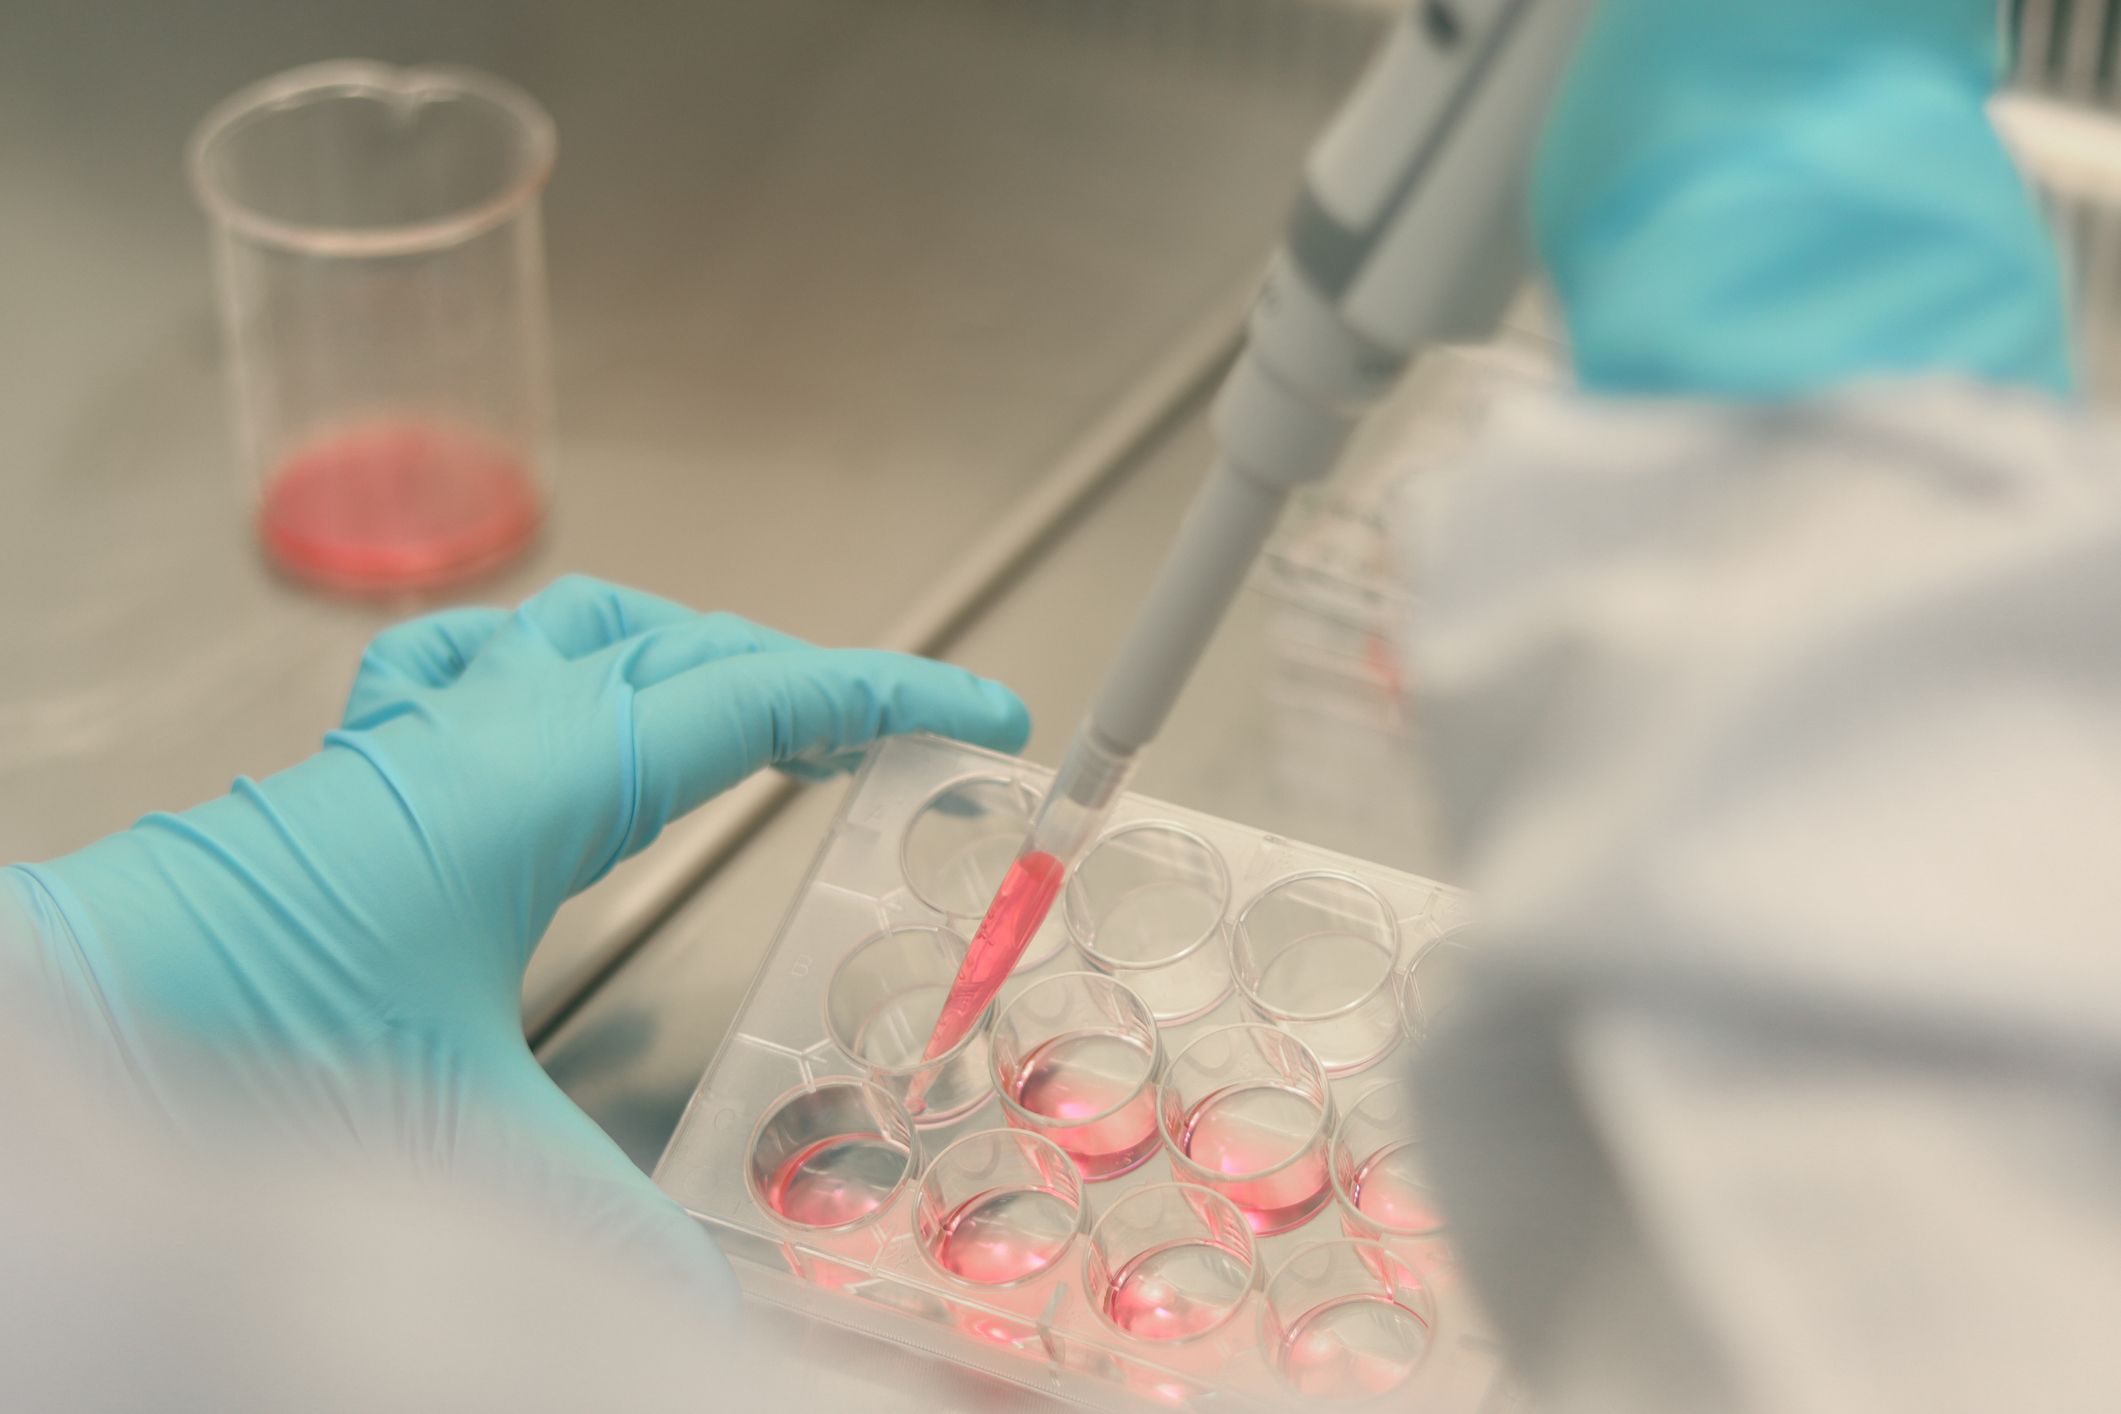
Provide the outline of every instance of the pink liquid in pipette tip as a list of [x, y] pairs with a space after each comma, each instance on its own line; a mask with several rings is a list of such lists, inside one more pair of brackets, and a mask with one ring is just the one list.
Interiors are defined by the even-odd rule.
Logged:
[[1155, 1094], [1148, 1082], [1155, 1058], [1132, 1037], [1108, 1032], [1084, 1032], [1055, 1038], [1029, 1053], [1008, 1082], [1010, 1096], [1026, 1111], [1056, 1122], [1039, 1130], [1076, 1160], [1084, 1178], [1095, 1181], [1126, 1173], [1148, 1159], [1159, 1147]]
[[[992, 1001], [1043, 922], [1066, 874], [1061, 860], [1040, 850], [1021, 855], [1012, 865], [971, 942], [922, 1057], [931, 1060], [946, 1053], [960, 1041]], [[908, 1108], [919, 1112], [919, 1093], [909, 1096]]]

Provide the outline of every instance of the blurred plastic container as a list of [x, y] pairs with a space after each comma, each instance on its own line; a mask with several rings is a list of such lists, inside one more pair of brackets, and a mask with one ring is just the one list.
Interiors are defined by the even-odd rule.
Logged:
[[1278, 804], [1293, 829], [1329, 842], [1356, 842], [1378, 858], [1419, 857], [1424, 845], [1412, 789], [1379, 784], [1418, 776], [1406, 698], [1413, 686], [1400, 647], [1408, 605], [1406, 568], [1399, 563], [1397, 524], [1400, 500], [1410, 480], [1462, 456], [1499, 396], [1555, 382], [1561, 351], [1530, 312], [1495, 345], [1436, 351], [1420, 361], [1403, 389], [1366, 426], [1334, 479], [1306, 500], [1266, 553], [1255, 583], [1273, 604], [1267, 616], [1270, 746]]
[[[1399, 563], [1395, 522], [1408, 484], [1465, 456], [1499, 396], [1562, 381], [1566, 358], [1555, 314], [1529, 294], [1493, 344], [1435, 351], [1418, 364], [1401, 390], [1368, 422], [1331, 481], [1307, 499], [1266, 554], [1256, 583], [1275, 604], [1268, 617], [1270, 713], [1276, 786], [1297, 829], [1326, 841], [1363, 840], [1365, 850], [1387, 858], [1418, 852], [1423, 842], [1405, 814], [1406, 791], [1377, 789], [1380, 776], [1396, 767], [1411, 776], [1416, 770], [1406, 699], [1414, 684], [1400, 649], [1410, 567]], [[1998, 126], [2043, 206], [2060, 248], [2084, 389], [2095, 403], [2121, 403], [2121, 112], [2121, 0], [2071, 6], [2060, 0], [2019, 0], [2011, 16], [2019, 41], [2018, 91], [1999, 96], [1993, 107]]]
[[2121, 82], [2121, 0], [2007, 0], [2006, 17], [2011, 37], [2015, 80], [2026, 87], [2079, 101], [2109, 107], [2116, 106], [2117, 82]]
[[386, 592], [447, 584], [497, 567], [531, 543], [544, 517], [551, 480], [549, 339], [538, 200], [554, 163], [555, 129], [540, 105], [512, 85], [475, 72], [342, 61], [295, 69], [238, 92], [207, 115], [190, 141], [189, 174], [211, 222], [239, 453], [256, 490], [258, 532], [273, 563], [298, 578], [353, 592]]

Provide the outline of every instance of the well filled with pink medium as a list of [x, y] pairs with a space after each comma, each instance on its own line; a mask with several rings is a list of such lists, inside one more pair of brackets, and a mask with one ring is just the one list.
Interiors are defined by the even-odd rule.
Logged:
[[1057, 1037], [1032, 1051], [1007, 1079], [1011, 1096], [1024, 1110], [1054, 1122], [1042, 1131], [1076, 1160], [1087, 1180], [1098, 1181], [1128, 1172], [1146, 1161], [1160, 1148], [1154, 1091], [1145, 1083], [1152, 1059], [1131, 1037], [1092, 1031]]
[[1318, 1212], [1328, 1199], [1328, 1172], [1319, 1105], [1307, 1095], [1275, 1085], [1251, 1084], [1230, 1087], [1207, 1096], [1186, 1110], [1173, 1135], [1177, 1150], [1205, 1172], [1201, 1181], [1231, 1200], [1244, 1214], [1255, 1232], [1267, 1236], [1294, 1228]]

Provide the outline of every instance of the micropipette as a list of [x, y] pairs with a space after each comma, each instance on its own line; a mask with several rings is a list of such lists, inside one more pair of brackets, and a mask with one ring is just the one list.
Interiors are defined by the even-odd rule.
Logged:
[[1433, 343], [1483, 337], [1492, 332], [1523, 274], [1518, 198], [1525, 156], [1592, 0], [1421, 0], [1396, 25], [1378, 58], [1309, 156], [1302, 191], [1249, 323], [1247, 345], [1222, 385], [1212, 416], [1222, 455], [1195, 502], [968, 951], [925, 1052], [930, 1059], [950, 1050], [992, 1002], [1123, 789], [1137, 757], [1158, 730], [1230, 605], [1292, 490], [1327, 473], [1363, 412], [1389, 390], [1414, 352]]

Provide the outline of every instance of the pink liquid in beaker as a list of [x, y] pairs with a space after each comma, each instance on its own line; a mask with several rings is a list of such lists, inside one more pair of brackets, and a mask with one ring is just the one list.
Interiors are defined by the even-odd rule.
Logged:
[[1038, 1130], [1073, 1157], [1086, 1180], [1100, 1180], [1128, 1172], [1153, 1155], [1159, 1146], [1155, 1093], [1149, 1082], [1154, 1056], [1130, 1036], [1107, 1032], [1084, 1032], [1054, 1038], [1029, 1053], [1009, 1081], [1009, 1094], [1024, 1110], [1059, 1123]]
[[469, 578], [501, 564], [532, 540], [542, 519], [542, 500], [522, 457], [487, 437], [442, 423], [408, 418], [356, 424], [318, 439], [290, 454], [268, 478], [258, 516], [259, 533], [270, 558], [296, 577], [347, 591], [372, 592], [430, 587]]
[[1320, 1107], [1307, 1095], [1274, 1084], [1235, 1085], [1207, 1096], [1187, 1112], [1174, 1137], [1181, 1153], [1214, 1176], [1200, 1180], [1241, 1208], [1253, 1232], [1264, 1235], [1287, 1231], [1315, 1214], [1328, 1197], [1327, 1151]]

